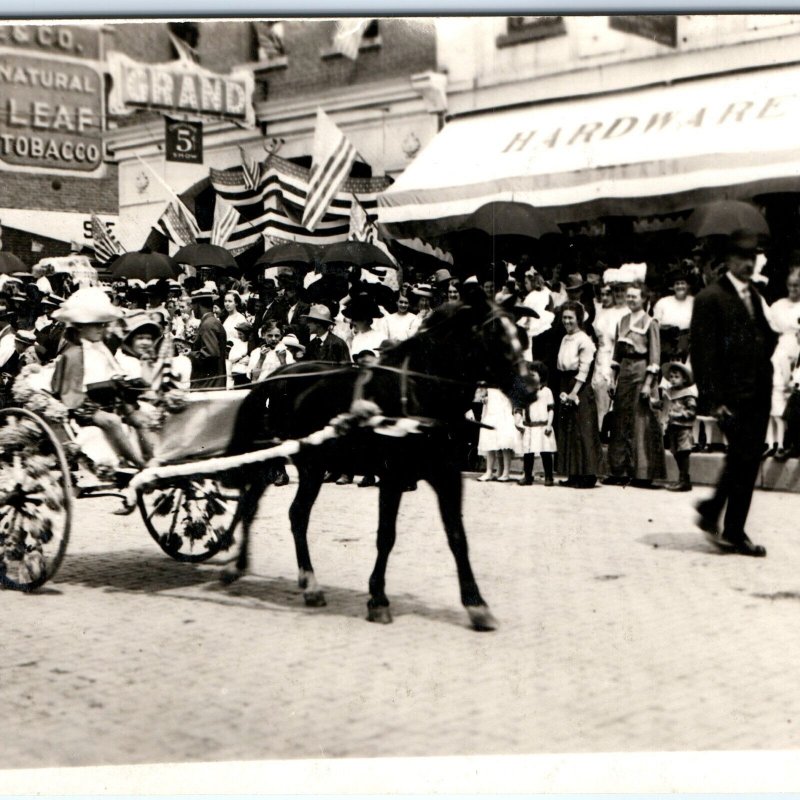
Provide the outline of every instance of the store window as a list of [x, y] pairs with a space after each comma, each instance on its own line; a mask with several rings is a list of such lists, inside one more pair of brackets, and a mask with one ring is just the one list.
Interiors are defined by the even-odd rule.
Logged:
[[567, 35], [563, 16], [547, 16], [514, 16], [506, 18], [506, 32], [497, 38], [496, 43], [497, 47], [505, 47]]

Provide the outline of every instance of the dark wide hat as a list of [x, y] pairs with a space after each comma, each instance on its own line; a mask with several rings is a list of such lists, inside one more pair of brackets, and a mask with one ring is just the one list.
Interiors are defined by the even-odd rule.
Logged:
[[383, 315], [378, 305], [372, 297], [365, 293], [357, 295], [346, 304], [342, 312], [344, 317], [353, 321], [364, 321], [371, 320], [382, 317]]

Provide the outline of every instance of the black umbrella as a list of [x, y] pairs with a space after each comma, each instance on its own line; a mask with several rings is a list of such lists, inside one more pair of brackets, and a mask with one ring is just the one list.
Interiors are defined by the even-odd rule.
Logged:
[[298, 242], [287, 242], [272, 247], [267, 250], [256, 260], [255, 264], [263, 266], [284, 266], [296, 267], [314, 264], [316, 254], [314, 246]]
[[25, 272], [29, 274], [30, 270], [20, 258], [12, 253], [0, 251], [0, 274], [11, 275], [16, 272]]
[[330, 245], [326, 249], [322, 259], [322, 265], [342, 264], [353, 265], [360, 267], [382, 266], [392, 268], [397, 266], [386, 252], [370, 242], [356, 241], [347, 241]]
[[114, 262], [110, 271], [112, 277], [117, 278], [125, 277], [131, 279], [138, 279], [146, 282], [154, 279], [165, 278], [173, 278], [178, 275], [178, 268], [174, 261], [168, 256], [160, 253], [144, 252], [131, 252], [120, 255]]
[[474, 230], [493, 236], [519, 236], [537, 240], [547, 234], [560, 234], [561, 230], [546, 214], [528, 204], [509, 201], [495, 201], [483, 205], [470, 215], [458, 230]]
[[769, 237], [770, 233], [767, 221], [758, 209], [750, 203], [733, 200], [722, 200], [711, 202], [697, 207], [688, 218], [683, 230], [699, 238], [709, 236], [731, 236], [735, 234], [749, 234], [760, 236]]
[[194, 243], [185, 246], [178, 250], [174, 257], [174, 262], [190, 265], [197, 268], [204, 267], [214, 267], [224, 269], [239, 269], [233, 256], [226, 248], [208, 243]]

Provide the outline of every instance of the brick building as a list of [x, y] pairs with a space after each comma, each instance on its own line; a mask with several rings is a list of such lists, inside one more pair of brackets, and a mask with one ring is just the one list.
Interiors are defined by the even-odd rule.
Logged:
[[255, 160], [265, 158], [264, 143], [274, 136], [284, 140], [279, 155], [306, 166], [310, 164], [317, 108], [323, 108], [357, 148], [360, 161], [353, 174], [396, 175], [403, 171], [422, 145], [436, 134], [444, 107], [434, 88], [438, 86], [435, 25], [432, 20], [381, 19], [370, 22], [352, 59], [341, 54], [332, 45], [336, 29], [336, 20], [281, 20], [277, 47], [264, 46], [264, 33], [271, 30], [265, 21], [201, 21], [170, 27], [167, 22], [114, 24], [105, 28], [105, 53], [119, 52], [136, 62], [154, 64], [173, 61], [178, 54], [171, 34], [190, 46], [189, 55], [203, 68], [220, 75], [252, 72], [255, 125], [249, 128], [222, 120], [203, 123], [203, 163], [178, 163], [165, 160], [165, 124], [162, 115], [144, 111], [110, 117], [106, 145], [119, 170], [119, 239], [128, 247], [140, 247], [169, 198], [162, 182], [180, 193], [209, 175], [209, 167], [222, 169], [241, 164], [240, 146]]

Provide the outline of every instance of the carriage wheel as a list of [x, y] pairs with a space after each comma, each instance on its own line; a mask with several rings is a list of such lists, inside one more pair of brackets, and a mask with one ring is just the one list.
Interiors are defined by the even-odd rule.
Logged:
[[53, 431], [41, 417], [22, 408], [0, 409], [0, 586], [28, 592], [39, 588], [56, 573], [67, 547], [72, 513], [72, 488], [69, 468], [64, 449]]
[[230, 549], [234, 540], [234, 532], [240, 518], [241, 491], [223, 486], [219, 481], [208, 478], [199, 478], [172, 483], [168, 485], [137, 492], [137, 503], [147, 530], [165, 553], [175, 560], [187, 562], [204, 562], [221, 551]]

